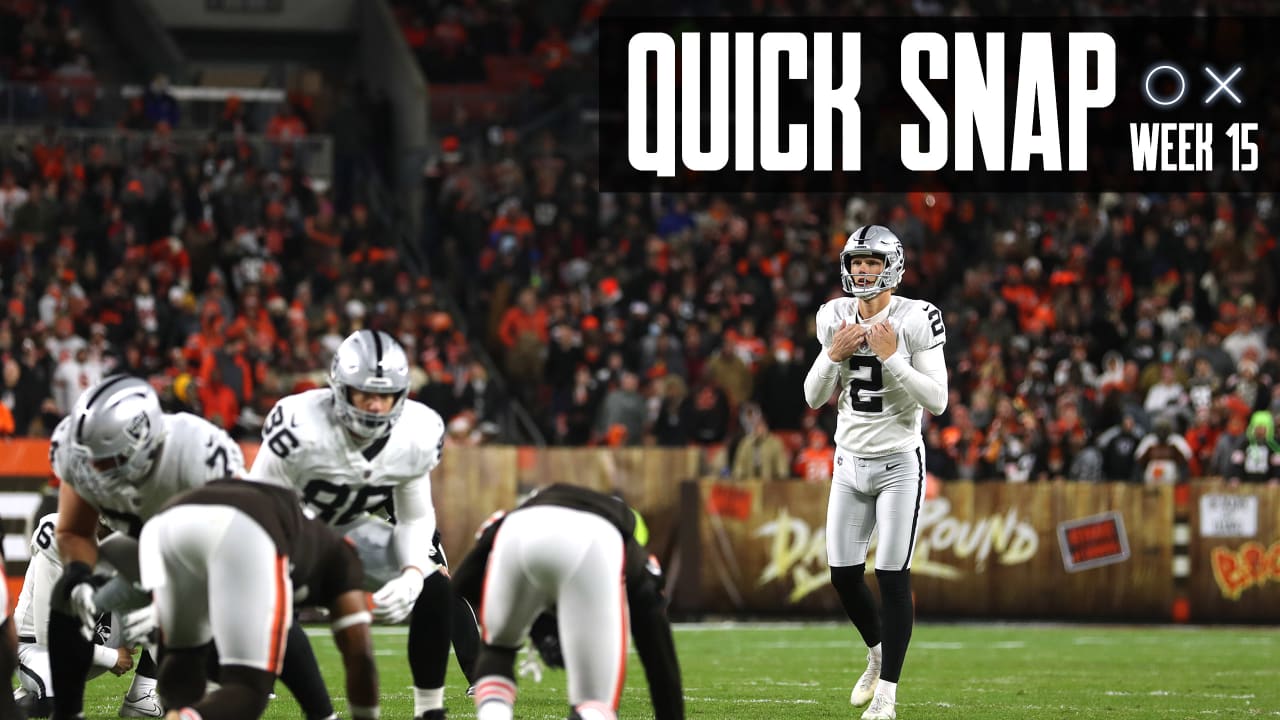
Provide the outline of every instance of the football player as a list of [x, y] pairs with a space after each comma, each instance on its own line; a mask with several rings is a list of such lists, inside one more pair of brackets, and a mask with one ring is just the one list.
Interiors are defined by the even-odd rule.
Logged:
[[[38, 718], [48, 717], [52, 710], [52, 681], [50, 673], [47, 630], [52, 590], [63, 570], [54, 533], [58, 518], [55, 512], [40, 519], [30, 541], [31, 557], [14, 613], [18, 638], [19, 688], [14, 695], [29, 717]], [[119, 711], [121, 717], [160, 717], [162, 713], [155, 691], [154, 664], [149, 655], [144, 655]], [[134, 667], [131, 651], [112, 638], [99, 638], [107, 641], [94, 644], [92, 664], [88, 677], [92, 678], [109, 671], [118, 676]]]
[[[625, 675], [628, 623], [648, 680], [656, 720], [684, 720], [681, 676], [662, 589], [660, 571], [637, 537], [637, 514], [621, 500], [581, 487], [556, 483], [541, 490], [509, 513], [495, 513], [480, 531], [476, 545], [459, 567], [453, 583], [460, 595], [480, 604], [484, 646], [476, 665], [477, 720], [511, 720], [516, 695], [515, 654], [535, 624], [551, 625], [537, 634], [558, 636], [557, 653], [567, 669], [572, 720], [611, 720], [615, 718]], [[546, 622], [539, 616], [553, 606], [560, 623]], [[550, 664], [560, 664], [545, 651], [546, 641], [539, 639], [539, 649]]]
[[[849, 237], [840, 255], [841, 288], [853, 297], [835, 298], [818, 308], [816, 327], [821, 349], [804, 381], [805, 398], [811, 408], [819, 408], [839, 391], [832, 483], [826, 523], [826, 546], [832, 581], [846, 612], [868, 648], [868, 665], [850, 695], [854, 706], [870, 705], [861, 717], [865, 720], [891, 720], [896, 717], [896, 690], [912, 630], [914, 612], [910, 573], [924, 488], [922, 408], [937, 416], [946, 409], [949, 381], [943, 351], [945, 328], [940, 310], [930, 303], [894, 295], [904, 273], [905, 261], [901, 240], [885, 226], [862, 226]], [[868, 542], [878, 526], [879, 534], [875, 565], [883, 609], [882, 618], [864, 578]]]
[[[64, 571], [52, 591], [48, 630], [49, 656], [54, 701], [53, 720], [72, 720], [81, 717], [85, 682], [93, 660], [92, 630], [101, 609], [122, 610], [145, 606], [147, 597], [132, 590], [138, 579], [137, 542], [143, 524], [173, 495], [215, 479], [244, 476], [242, 450], [223, 430], [203, 419], [187, 413], [164, 414], [155, 391], [146, 380], [126, 375], [113, 375], [84, 391], [70, 414], [54, 429], [49, 454], [54, 472], [61, 481], [55, 537]], [[299, 626], [291, 635], [284, 679], [309, 718], [333, 718], [333, 709], [305, 634]], [[103, 550], [119, 548], [106, 558], [119, 574], [116, 580], [97, 590], [93, 570]], [[99, 544], [97, 530], [99, 522], [116, 532]]]
[[[293, 486], [300, 492], [306, 505], [355, 544], [364, 566], [366, 589], [373, 592], [375, 620], [394, 624], [409, 619], [408, 657], [414, 684], [414, 718], [432, 720], [445, 717], [443, 693], [451, 635], [464, 673], [470, 674], [480, 644], [474, 614], [451, 594], [432, 501], [430, 473], [440, 462], [446, 428], [436, 411], [408, 398], [410, 364], [401, 346], [386, 332], [363, 329], [349, 335], [339, 346], [332, 361], [328, 387], [284, 397], [274, 406], [263, 427], [261, 447], [248, 478]], [[393, 524], [374, 513], [394, 518]]]
[[[151, 592], [164, 646], [159, 685], [169, 720], [253, 720], [263, 716], [275, 678], [281, 669], [295, 605], [328, 607], [334, 639], [343, 657], [349, 708], [355, 720], [379, 720], [378, 678], [369, 629], [371, 618], [361, 586], [363, 573], [353, 548], [319, 520], [306, 518], [291, 488], [233, 480], [218, 480], [170, 499], [143, 527], [139, 553], [142, 587]], [[218, 689], [206, 695], [206, 669], [211, 641], [216, 645], [221, 664]], [[246, 605], [266, 612], [245, 614]]]
[[13, 676], [18, 666], [17, 641], [13, 620], [8, 616], [9, 600], [6, 577], [4, 569], [5, 561], [2, 547], [0, 547], [0, 679], [5, 683], [5, 687], [0, 689], [0, 720], [25, 720], [25, 715], [16, 704], [13, 695], [10, 691]]

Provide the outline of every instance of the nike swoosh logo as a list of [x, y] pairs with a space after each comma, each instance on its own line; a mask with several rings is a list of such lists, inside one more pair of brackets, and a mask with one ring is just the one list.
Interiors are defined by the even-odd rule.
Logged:
[[886, 471], [891, 471], [895, 469], [900, 466], [900, 462], [899, 464], [887, 464], [886, 467]]

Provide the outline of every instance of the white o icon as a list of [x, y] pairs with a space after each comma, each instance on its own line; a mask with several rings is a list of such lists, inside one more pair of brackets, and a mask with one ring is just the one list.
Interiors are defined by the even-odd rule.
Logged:
[[[1145, 74], [1144, 91], [1148, 99], [1152, 104], [1162, 107], [1167, 107], [1178, 104], [1184, 97], [1187, 86], [1186, 78], [1180, 69], [1174, 65], [1162, 64], [1152, 68]], [[1177, 94], [1171, 99], [1161, 99], [1156, 96], [1152, 88], [1152, 79], [1164, 71], [1171, 72], [1178, 78], [1179, 86]]]

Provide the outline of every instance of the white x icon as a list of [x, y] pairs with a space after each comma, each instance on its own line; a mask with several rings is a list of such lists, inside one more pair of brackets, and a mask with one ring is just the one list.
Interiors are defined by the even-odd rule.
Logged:
[[1206, 65], [1202, 67], [1204, 73], [1217, 83], [1217, 87], [1204, 98], [1203, 105], [1210, 105], [1213, 99], [1221, 92], [1225, 92], [1233, 100], [1236, 105], [1242, 105], [1243, 99], [1229, 86], [1232, 82], [1243, 70], [1243, 65], [1236, 65], [1230, 72], [1225, 79], [1219, 77], [1211, 66]]

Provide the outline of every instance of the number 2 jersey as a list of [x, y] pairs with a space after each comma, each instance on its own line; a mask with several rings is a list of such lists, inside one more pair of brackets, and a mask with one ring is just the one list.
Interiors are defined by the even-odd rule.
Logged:
[[439, 464], [446, 430], [440, 415], [420, 402], [405, 400], [402, 414], [387, 434], [363, 449], [353, 441], [335, 414], [332, 389], [315, 389], [282, 398], [271, 411], [262, 431], [262, 444], [249, 474], [250, 479], [292, 486], [302, 493], [303, 502], [323, 521], [335, 526], [347, 525], [372, 513], [396, 514], [399, 500], [396, 493], [411, 492], [424, 501], [434, 530], [434, 509], [431, 505], [429, 472]]
[[[912, 449], [921, 441], [922, 405], [912, 398], [900, 381], [887, 371], [875, 353], [865, 346], [839, 365], [838, 372], [838, 413], [835, 439], [836, 445], [858, 457], [878, 457]], [[846, 297], [830, 300], [819, 308], [816, 318], [816, 334], [825, 354], [842, 323], [872, 325], [887, 319], [897, 332], [898, 344], [896, 354], [911, 363], [913, 355], [942, 346], [947, 340], [940, 310], [928, 302], [893, 296], [885, 310], [870, 318], [860, 318], [858, 298]]]
[[120, 497], [95, 494], [76, 477], [70, 443], [74, 442], [74, 429], [70, 416], [59, 423], [51, 438], [50, 457], [53, 470], [61, 482], [69, 483], [80, 497], [99, 512], [101, 524], [136, 538], [140, 536], [142, 524], [153, 516], [165, 502], [178, 493], [203, 485], [212, 480], [244, 476], [244, 456], [238, 444], [222, 429], [202, 418], [188, 413], [176, 413], [163, 415], [166, 435], [150, 474], [139, 486], [139, 491], [132, 500]]

